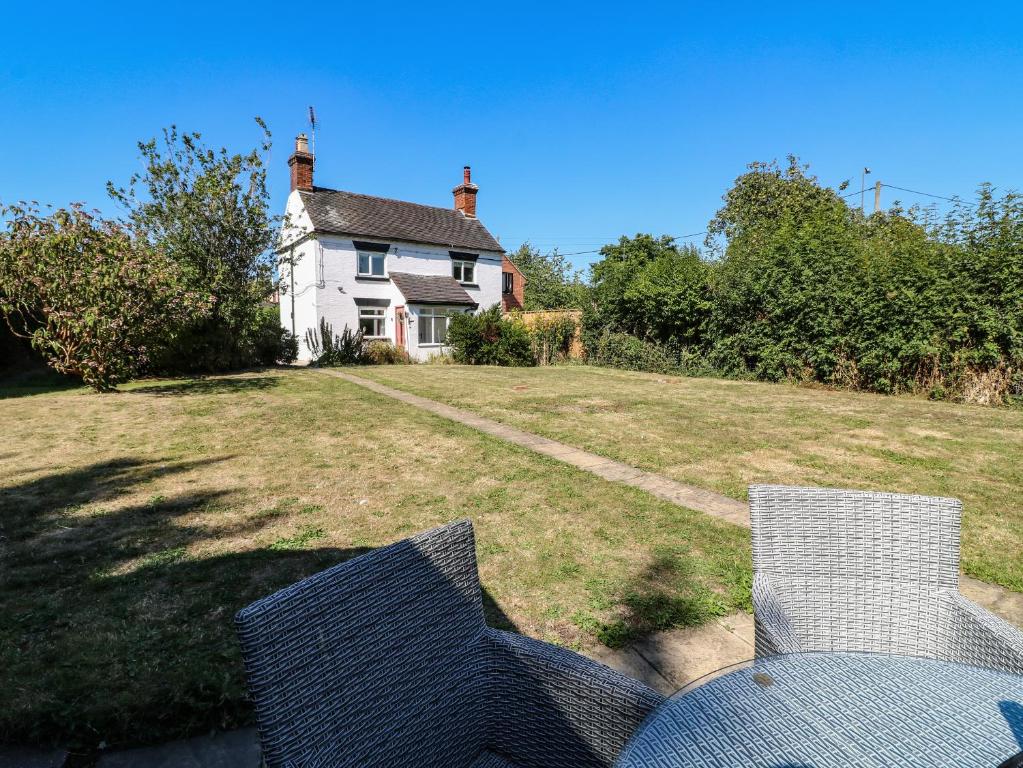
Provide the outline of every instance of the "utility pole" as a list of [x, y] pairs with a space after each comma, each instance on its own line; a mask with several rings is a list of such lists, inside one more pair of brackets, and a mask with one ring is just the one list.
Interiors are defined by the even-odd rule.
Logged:
[[874, 204], [874, 213], [880, 212], [881, 208], [881, 192], [882, 182], [878, 180], [875, 185]]
[[861, 178], [861, 214], [865, 214], [865, 176], [870, 174], [871, 170], [867, 167], [864, 167], [862, 171]]

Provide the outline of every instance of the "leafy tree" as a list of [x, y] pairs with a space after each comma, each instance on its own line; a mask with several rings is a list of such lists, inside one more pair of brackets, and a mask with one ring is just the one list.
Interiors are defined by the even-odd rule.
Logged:
[[724, 257], [714, 275], [709, 333], [713, 360], [724, 370], [770, 380], [787, 378], [830, 380], [838, 364], [841, 341], [848, 328], [848, 309], [857, 289], [854, 273], [862, 253], [862, 240], [855, 214], [834, 191], [821, 187], [792, 156], [786, 169], [774, 164], [754, 163], [725, 195], [725, 204], [708, 226], [709, 237], [722, 234], [727, 240]]
[[528, 311], [553, 309], [582, 308], [586, 297], [586, 286], [579, 272], [574, 270], [564, 256], [555, 251], [543, 254], [528, 243], [524, 243], [510, 258], [525, 276], [524, 309]]
[[134, 240], [121, 226], [95, 217], [78, 206], [58, 210], [46, 217], [29, 204], [0, 207], [0, 213], [7, 221], [7, 229], [0, 237], [0, 308], [13, 334], [30, 340], [33, 348], [58, 372], [78, 377], [97, 390], [105, 391], [128, 379], [146, 365], [152, 352], [167, 342], [167, 334], [186, 319], [205, 316], [210, 303], [208, 294], [187, 290], [180, 268], [158, 249]]
[[107, 183], [108, 194], [127, 209], [127, 223], [136, 236], [167, 254], [180, 268], [191, 289], [205, 291], [213, 297], [211, 311], [191, 320], [154, 364], [156, 368], [180, 371], [211, 371], [258, 364], [255, 338], [267, 338], [266, 315], [259, 310], [275, 288], [272, 250], [280, 231], [281, 218], [270, 214], [264, 157], [271, 147], [270, 133], [262, 119], [255, 119], [264, 135], [260, 146], [246, 154], [232, 154], [226, 149], [214, 150], [204, 146], [200, 133], [179, 133], [174, 125], [164, 131], [162, 143], [154, 139], [138, 143], [145, 169], [131, 177], [126, 188]]
[[593, 304], [583, 319], [589, 348], [595, 349], [597, 339], [605, 331], [626, 333], [661, 344], [694, 345], [702, 341], [709, 308], [708, 287], [710, 265], [703, 261], [696, 247], [687, 245], [679, 246], [671, 237], [640, 234], [632, 238], [622, 237], [618, 243], [601, 248], [602, 259], [591, 266]]

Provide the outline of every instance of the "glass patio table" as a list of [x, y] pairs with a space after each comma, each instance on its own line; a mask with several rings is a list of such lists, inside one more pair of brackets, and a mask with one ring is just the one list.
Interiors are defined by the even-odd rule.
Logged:
[[618, 759], [617, 768], [846, 768], [853, 766], [894, 768], [902, 766], [998, 768], [1023, 751], [1023, 677], [1003, 672], [921, 658], [849, 653], [808, 653], [776, 656], [758, 660], [672, 697], [648, 717]]

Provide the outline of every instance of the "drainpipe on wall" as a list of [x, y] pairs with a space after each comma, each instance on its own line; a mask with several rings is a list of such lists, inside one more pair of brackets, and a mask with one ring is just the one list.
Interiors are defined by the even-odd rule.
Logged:
[[289, 249], [290, 257], [290, 266], [289, 270], [290, 274], [291, 292], [291, 316], [292, 334], [297, 337], [295, 315], [295, 292], [294, 269], [294, 248], [293, 246]]

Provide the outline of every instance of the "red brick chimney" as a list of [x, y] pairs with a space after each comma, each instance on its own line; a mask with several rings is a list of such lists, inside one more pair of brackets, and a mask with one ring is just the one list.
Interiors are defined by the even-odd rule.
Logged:
[[470, 166], [466, 165], [463, 170], [463, 183], [453, 189], [454, 199], [454, 208], [468, 217], [476, 218], [476, 197], [478, 190], [478, 186], [471, 183], [471, 171]]
[[314, 156], [310, 153], [307, 136], [303, 133], [296, 136], [295, 150], [288, 160], [290, 171], [290, 190], [313, 191], [313, 174]]

